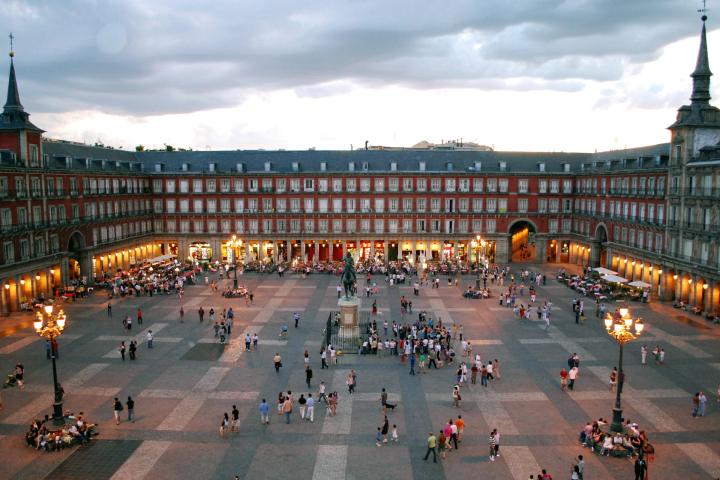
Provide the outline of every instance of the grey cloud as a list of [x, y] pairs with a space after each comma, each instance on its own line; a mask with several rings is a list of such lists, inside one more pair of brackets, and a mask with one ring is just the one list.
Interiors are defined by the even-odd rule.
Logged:
[[7, 7], [0, 11], [0, 21], [17, 35], [16, 62], [24, 101], [29, 110], [56, 112], [82, 108], [141, 115], [188, 112], [236, 105], [252, 92], [292, 87], [302, 96], [339, 95], [349, 84], [369, 86], [402, 85], [414, 88], [469, 88], [578, 90], [588, 81], [617, 80], [627, 69], [657, 57], [663, 45], [699, 32], [697, 16], [686, 0], [488, 0], [422, 1], [410, 0], [262, 1], [116, 0], [7, 0]]

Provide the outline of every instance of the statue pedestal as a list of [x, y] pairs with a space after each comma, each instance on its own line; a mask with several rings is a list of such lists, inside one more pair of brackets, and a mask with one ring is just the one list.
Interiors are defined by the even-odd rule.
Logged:
[[359, 337], [359, 311], [361, 302], [359, 298], [354, 296], [348, 299], [343, 296], [338, 301], [338, 305], [340, 312], [340, 318], [339, 337], [342, 339], [351, 339]]

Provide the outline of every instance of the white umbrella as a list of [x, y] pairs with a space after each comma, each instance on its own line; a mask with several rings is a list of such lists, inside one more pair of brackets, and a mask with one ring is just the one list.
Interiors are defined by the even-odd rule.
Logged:
[[614, 275], [604, 275], [603, 278], [605, 281], [615, 283], [626, 283], [629, 281], [625, 278]]
[[634, 281], [627, 284], [629, 285], [629, 286], [641, 288], [647, 288], [651, 287], [651, 285], [645, 282], [641, 281]]
[[596, 272], [597, 272], [601, 275], [616, 275], [619, 273], [603, 267], [597, 267], [592, 269]]

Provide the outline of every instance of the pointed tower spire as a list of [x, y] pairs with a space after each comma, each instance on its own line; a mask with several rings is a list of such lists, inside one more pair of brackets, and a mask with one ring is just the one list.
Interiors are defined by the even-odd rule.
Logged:
[[29, 121], [29, 114], [25, 111], [20, 99], [19, 90], [17, 84], [16, 74], [14, 66], [14, 57], [13, 44], [14, 36], [10, 32], [10, 49], [9, 56], [11, 61], [6, 102], [0, 115], [0, 131], [18, 129], [24, 129], [39, 132], [44, 132]]
[[701, 40], [695, 69], [691, 76], [693, 80], [693, 88], [691, 98], [693, 104], [701, 103], [706, 105], [711, 98], [710, 93], [710, 78], [712, 75], [709, 65], [705, 23], [708, 17], [704, 15], [701, 17], [703, 22], [701, 34]]

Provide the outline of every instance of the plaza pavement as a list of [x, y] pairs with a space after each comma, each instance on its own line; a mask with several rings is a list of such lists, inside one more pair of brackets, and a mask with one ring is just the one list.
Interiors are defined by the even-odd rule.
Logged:
[[[617, 360], [618, 350], [589, 305], [586, 325], [575, 325], [569, 306], [574, 292], [554, 281], [555, 266], [544, 266], [548, 286], [538, 288], [539, 300], [553, 300], [552, 327], [546, 333], [539, 322], [514, 320], [511, 310], [497, 305], [498, 287], [493, 287], [493, 300], [469, 300], [461, 298], [462, 286], [449, 288], [444, 278], [439, 289], [422, 288], [420, 296], [415, 298], [409, 285], [388, 287], [378, 275], [380, 293], [376, 296], [383, 318], [400, 320], [399, 296], [411, 298], [414, 312], [426, 310], [432, 318], [464, 325], [464, 331], [484, 360], [498, 358], [503, 376], [485, 389], [478, 384], [465, 390], [461, 409], [453, 408], [450, 393], [455, 369], [430, 370], [426, 375], [411, 376], [395, 357], [343, 355], [339, 366], [321, 371], [319, 355], [320, 333], [330, 312], [336, 308], [336, 277], [328, 275], [288, 276], [246, 274], [239, 279], [255, 292], [255, 305], [246, 308], [244, 299], [225, 299], [203, 286], [188, 286], [184, 299], [185, 323], [179, 323], [179, 301], [174, 295], [113, 300], [113, 319], [106, 318], [106, 296], [99, 294], [66, 307], [69, 323], [60, 341], [59, 375], [66, 392], [65, 407], [99, 424], [100, 435], [89, 448], [67, 449], [59, 453], [40, 453], [25, 446], [23, 435], [31, 419], [52, 411], [51, 370], [43, 341], [33, 334], [28, 316], [4, 317], [0, 334], [0, 374], [9, 373], [18, 360], [26, 365], [26, 390], [3, 389], [4, 410], [0, 411], [0, 478], [97, 479], [231, 478], [294, 479], [400, 479], [485, 478], [523, 480], [545, 468], [557, 478], [568, 478], [573, 459], [580, 453], [586, 455], [586, 479], [634, 478], [630, 460], [594, 456], [577, 444], [578, 432], [587, 420], [611, 416], [614, 397], [607, 388], [608, 373]], [[656, 449], [656, 460], [650, 466], [651, 478], [702, 479], [720, 477], [720, 408], [714, 396], [720, 380], [720, 328], [661, 304], [631, 305], [647, 322], [644, 337], [626, 347], [624, 413], [647, 431]], [[297, 398], [306, 391], [302, 356], [306, 347], [311, 353], [314, 394], [321, 380], [341, 394], [337, 417], [326, 417], [324, 408], [316, 406], [315, 423], [301, 422], [296, 410], [288, 426], [274, 412], [278, 391], [291, 389]], [[427, 431], [435, 431], [461, 413], [467, 424], [461, 448], [437, 464], [423, 461]], [[232, 341], [223, 348], [214, 342], [211, 325], [198, 323], [197, 308], [220, 310], [231, 305], [236, 313]], [[382, 422], [378, 398], [383, 386], [401, 405], [389, 415], [390, 424], [398, 424], [400, 442], [376, 448], [373, 435]], [[558, 373], [573, 351], [581, 356], [580, 375], [573, 393], [560, 392]], [[129, 394], [136, 400], [136, 421], [115, 426], [110, 403], [115, 395], [124, 401]], [[640, 365], [640, 346], [661, 344], [667, 352], [666, 365]], [[241, 432], [218, 436], [220, 418], [236, 404], [240, 410]], [[709, 398], [707, 417], [695, 420], [690, 414], [692, 393], [703, 389]], [[117, 350], [120, 340], [141, 339], [137, 361], [121, 361]], [[501, 431], [501, 458], [489, 462], [487, 440], [493, 427]], [[133, 324], [132, 336], [124, 333], [120, 320], [129, 313], [134, 319], [137, 305], [143, 309], [144, 325]], [[244, 353], [243, 332], [259, 333], [260, 351]], [[348, 396], [343, 377], [352, 368], [358, 372], [358, 394]], [[271, 406], [271, 425], [260, 425], [257, 408], [263, 396]], [[154, 350], [145, 348], [144, 331], [149, 328], [156, 333]], [[280, 375], [274, 372], [271, 359], [276, 351], [284, 357]], [[291, 326], [288, 340], [277, 338], [283, 322]], [[293, 311], [301, 312], [300, 329], [291, 328]], [[362, 316], [367, 314], [373, 299], [363, 299]], [[474, 284], [474, 277], [467, 275], [462, 282]]]

